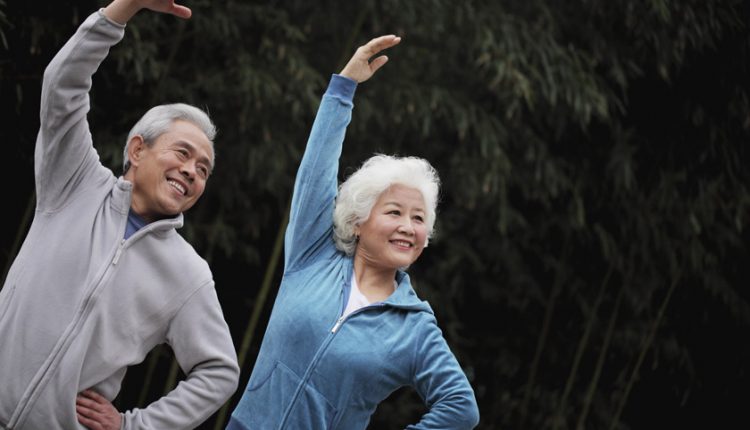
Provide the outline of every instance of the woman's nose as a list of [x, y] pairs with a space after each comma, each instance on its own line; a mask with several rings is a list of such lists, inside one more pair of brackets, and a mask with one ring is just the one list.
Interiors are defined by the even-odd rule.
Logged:
[[411, 235], [414, 233], [414, 229], [412, 224], [409, 220], [405, 220], [405, 221], [400, 223], [399, 226], [398, 230], [399, 232], [404, 234]]

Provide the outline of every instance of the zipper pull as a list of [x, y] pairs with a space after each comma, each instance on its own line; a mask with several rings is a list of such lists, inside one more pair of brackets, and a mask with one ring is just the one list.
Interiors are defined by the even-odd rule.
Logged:
[[345, 317], [343, 316], [339, 318], [336, 323], [333, 327], [331, 331], [331, 333], [336, 333], [336, 332], [339, 328], [345, 319]]
[[118, 247], [118, 248], [113, 259], [112, 264], [115, 265], [118, 263], [123, 247], [123, 245], [125, 241], [123, 240]]

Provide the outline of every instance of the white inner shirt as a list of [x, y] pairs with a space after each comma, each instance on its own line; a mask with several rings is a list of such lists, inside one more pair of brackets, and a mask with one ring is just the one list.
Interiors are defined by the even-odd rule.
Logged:
[[[353, 271], [351, 279], [351, 284], [350, 293], [347, 305], [343, 313], [342, 318], [348, 315], [352, 312], [371, 304], [367, 297], [362, 294], [358, 287], [355, 274]], [[394, 279], [394, 292], [398, 285]]]

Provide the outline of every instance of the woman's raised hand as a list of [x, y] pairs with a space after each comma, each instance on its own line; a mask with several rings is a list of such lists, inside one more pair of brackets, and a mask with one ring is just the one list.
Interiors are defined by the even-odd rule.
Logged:
[[384, 54], [369, 60], [374, 56], [386, 49], [394, 46], [401, 42], [401, 37], [393, 35], [385, 35], [374, 38], [364, 45], [360, 46], [340, 73], [341, 75], [351, 79], [359, 83], [366, 81], [381, 67], [388, 61], [388, 57]]

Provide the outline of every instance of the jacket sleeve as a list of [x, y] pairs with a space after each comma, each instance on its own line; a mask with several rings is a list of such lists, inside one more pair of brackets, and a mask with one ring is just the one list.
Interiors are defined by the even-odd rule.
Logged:
[[332, 238], [333, 210], [338, 184], [338, 165], [347, 126], [350, 122], [353, 105], [352, 101], [357, 86], [356, 82], [345, 77], [334, 74], [320, 103], [296, 177], [285, 240], [285, 270], [292, 270], [310, 260], [313, 256], [320, 257], [322, 253], [328, 252], [332, 254], [336, 252]]
[[454, 355], [450, 349], [434, 319], [431, 319], [424, 338], [416, 349], [414, 379], [413, 383], [416, 390], [425, 402], [429, 409], [417, 424], [407, 426], [407, 429], [451, 429], [455, 430], [472, 429], [478, 425], [479, 419], [479, 413], [473, 389]]
[[110, 47], [120, 41], [124, 34], [124, 26], [107, 19], [100, 10], [92, 14], [87, 18], [46, 67], [43, 77], [40, 105], [40, 125], [35, 148], [35, 174], [38, 209], [44, 211], [57, 209], [75, 191], [81, 189], [80, 185], [97, 178], [104, 180], [112, 177], [111, 172], [102, 166], [93, 144], [86, 116], [90, 108], [89, 94], [92, 84], [92, 76], [109, 52]]
[[123, 413], [123, 430], [169, 429], [176, 430], [196, 428], [222, 406], [237, 389], [239, 377], [239, 370], [235, 349], [212, 282], [197, 291], [185, 304], [173, 319], [167, 333], [167, 339], [174, 352], [175, 357], [186, 377], [168, 394], [143, 409], [134, 409]]

